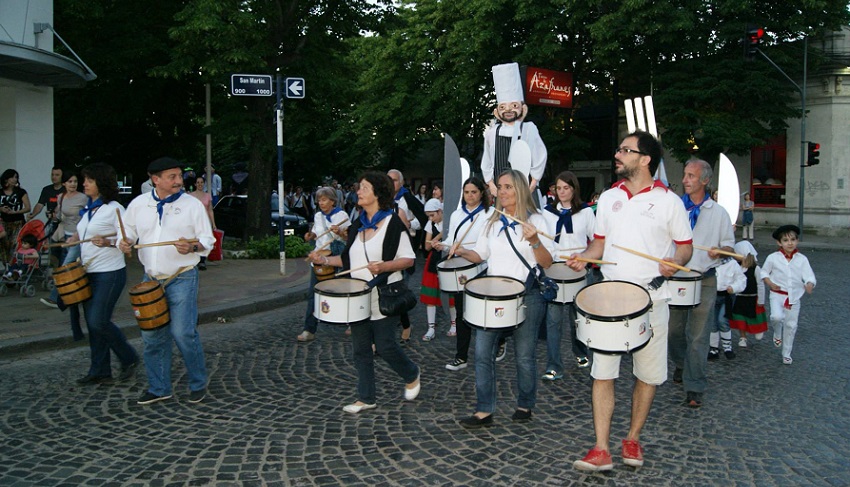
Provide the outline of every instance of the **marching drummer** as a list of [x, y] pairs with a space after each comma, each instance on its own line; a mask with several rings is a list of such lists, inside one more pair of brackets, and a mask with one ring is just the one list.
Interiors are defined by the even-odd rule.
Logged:
[[[486, 260], [488, 265], [488, 276], [505, 276], [527, 284], [524, 298], [525, 322], [514, 331], [517, 377], [518, 399], [517, 408], [512, 417], [513, 422], [530, 422], [536, 401], [537, 375], [535, 352], [538, 330], [546, 309], [545, 303], [531, 270], [537, 265], [547, 268], [551, 266], [553, 242], [538, 234], [538, 229], [546, 229], [546, 223], [543, 217], [536, 209], [524, 174], [520, 171], [508, 169], [498, 177], [498, 195], [496, 208], [477, 240], [474, 250], [460, 248], [454, 253], [474, 263], [479, 263]], [[496, 385], [495, 358], [502, 331], [497, 329], [479, 329], [476, 334], [475, 354], [476, 389], [477, 401], [474, 414], [459, 421], [464, 428], [478, 428], [492, 425], [496, 402]]]
[[[346, 213], [337, 204], [337, 191], [330, 187], [322, 187], [316, 191], [316, 197], [320, 211], [316, 212], [314, 216], [314, 225], [311, 232], [305, 233], [305, 240], [316, 240], [315, 249], [307, 258], [311, 258], [314, 254], [321, 256], [334, 255], [340, 255], [344, 249], [347, 236], [347, 229], [351, 224]], [[307, 302], [303, 331], [295, 338], [300, 342], [306, 342], [314, 340], [318, 325], [318, 321], [314, 316], [314, 301], [312, 297], [316, 283], [318, 282], [314, 267], [314, 272], [311, 272], [309, 288], [309, 293], [311, 297]]]
[[[601, 265], [605, 280], [624, 280], [649, 289], [652, 305], [649, 320], [653, 335], [647, 346], [633, 353], [633, 373], [636, 378], [632, 396], [631, 423], [627, 437], [623, 441], [622, 457], [624, 464], [637, 467], [643, 465], [643, 451], [639, 441], [640, 433], [646, 421], [658, 386], [667, 379], [667, 332], [669, 291], [666, 286], [650, 286], [658, 276], [671, 277], [677, 270], [665, 262], [681, 265], [690, 260], [692, 249], [692, 233], [681, 200], [661, 182], [652, 179], [661, 157], [661, 145], [655, 137], [645, 132], [636, 132], [626, 136], [614, 153], [617, 174], [623, 178], [600, 196], [598, 203], [594, 239], [583, 253], [572, 255], [568, 263], [577, 272], [586, 264], [573, 258], [605, 259], [618, 265]], [[592, 395], [593, 420], [596, 439], [595, 445], [582, 460], [574, 462], [574, 468], [586, 471], [600, 471], [613, 469], [609, 448], [610, 430], [615, 401], [614, 384], [619, 375], [620, 355], [594, 353], [591, 372], [593, 378]], [[627, 252], [624, 247], [656, 258], [659, 262]]]
[[122, 252], [129, 254], [137, 242], [142, 245], [164, 242], [171, 242], [167, 245], [147, 246], [138, 250], [139, 259], [145, 268], [144, 281], [155, 280], [162, 282], [174, 278], [164, 289], [170, 315], [170, 325], [151, 330], [141, 330], [144, 346], [144, 357], [149, 386], [136, 403], [144, 405], [172, 398], [171, 366], [172, 360], [172, 339], [177, 345], [187, 369], [190, 392], [188, 402], [197, 403], [205, 398], [208, 378], [202, 346], [197, 328], [198, 318], [198, 271], [196, 267], [202, 255], [207, 255], [215, 242], [210, 220], [202, 203], [184, 192], [182, 174], [183, 164], [175, 159], [164, 157], [150, 163], [148, 169], [154, 188], [151, 192], [139, 195], [129, 205], [121, 228], [115, 230], [127, 233], [118, 245]]
[[[453, 257], [452, 249], [468, 249], [473, 247], [482, 232], [493, 212], [490, 206], [489, 198], [483, 179], [476, 177], [472, 177], [463, 182], [463, 203], [460, 208], [453, 212], [450, 219], [450, 227], [443, 241], [435, 244], [436, 249], [448, 253], [449, 258]], [[467, 367], [469, 346], [471, 341], [471, 329], [463, 319], [463, 293], [453, 293], [457, 318], [456, 323], [456, 352], [454, 360], [445, 366], [449, 370], [457, 371]], [[499, 345], [504, 348], [504, 337]]]
[[[573, 253], [577, 249], [584, 249], [592, 239], [595, 222], [595, 215], [581, 199], [579, 182], [575, 174], [569, 171], [558, 173], [555, 184], [556, 203], [545, 207], [542, 213], [549, 226], [549, 233], [555, 236], [555, 256]], [[547, 367], [542, 379], [552, 381], [563, 378], [563, 363], [560, 350], [561, 330], [565, 308], [567, 312], [567, 320], [570, 327], [572, 348], [578, 367], [583, 368], [590, 366], [587, 346], [576, 338], [576, 311], [573, 303], [563, 304], [552, 302], [547, 304], [546, 321], [547, 345]]]
[[[707, 385], [707, 359], [719, 357], [719, 349], [710, 349], [710, 333], [715, 327], [715, 302], [717, 294], [717, 282], [715, 270], [721, 264], [720, 255], [714, 250], [708, 251], [696, 250], [686, 267], [704, 273], [699, 306], [689, 309], [671, 309], [669, 327], [669, 354], [675, 364], [674, 382], [683, 382], [686, 395], [684, 405], [691, 408], [699, 408], [703, 402], [703, 395]], [[691, 160], [685, 165], [683, 180], [684, 194], [682, 198], [692, 231], [694, 244], [733, 252], [735, 241], [732, 223], [727, 211], [708, 195], [706, 189], [711, 181], [713, 173], [710, 165], [704, 160]], [[727, 358], [734, 358], [731, 341], [731, 331], [727, 330], [720, 335]]]

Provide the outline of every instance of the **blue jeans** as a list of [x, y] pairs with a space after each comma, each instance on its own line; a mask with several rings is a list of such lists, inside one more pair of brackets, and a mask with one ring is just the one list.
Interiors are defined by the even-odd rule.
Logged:
[[315, 299], [314, 290], [315, 285], [318, 283], [315, 272], [314, 273], [311, 267], [310, 272], [310, 279], [308, 291], [308, 296], [303, 330], [315, 334], [317, 331], [318, 325], [318, 321], [314, 316]]
[[553, 370], [558, 373], [563, 373], [563, 361], [561, 355], [561, 341], [563, 320], [566, 314], [567, 324], [570, 328], [570, 338], [572, 351], [575, 357], [588, 357], [588, 352], [585, 344], [577, 340], [576, 331], [576, 311], [573, 304], [548, 303], [546, 313], [547, 353], [547, 371]]
[[[70, 324], [74, 340], [77, 341], [82, 340], [84, 337], [81, 327], [80, 318], [80, 314], [78, 305], [73, 305], [66, 307], [61, 301], [57, 288], [54, 286], [49, 299], [57, 304], [62, 311], [69, 308]], [[80, 245], [69, 247], [60, 247], [59, 261], [63, 266], [75, 261], [81, 257]]]
[[[169, 307], [170, 321], [168, 325], [152, 330], [141, 330], [144, 346], [145, 367], [149, 382], [149, 392], [158, 396], [170, 395], [172, 391], [171, 375], [172, 355], [172, 338], [177, 345], [186, 366], [190, 391], [203, 390], [207, 384], [207, 374], [202, 346], [197, 328], [198, 320], [198, 271], [196, 267], [177, 276], [165, 289], [166, 299]], [[146, 274], [144, 281], [151, 280]]]
[[392, 370], [396, 372], [407, 384], [415, 381], [419, 374], [420, 368], [409, 359], [399, 344], [396, 332], [396, 317], [387, 317], [383, 319], [352, 324], [351, 329], [351, 335], [354, 361], [358, 376], [357, 394], [360, 401], [367, 404], [376, 404], [376, 389], [374, 367], [374, 354], [372, 350], [372, 343], [376, 345], [376, 351]]
[[670, 308], [668, 331], [668, 354], [678, 368], [683, 369], [683, 381], [685, 391], [703, 393], [707, 386], [707, 361], [710, 333], [715, 327], [715, 319], [714, 312], [716, 293], [716, 276], [703, 277], [701, 292], [701, 302], [697, 307], [690, 309], [684, 309]]
[[726, 315], [726, 298], [729, 294], [724, 292], [725, 293], [718, 293], [715, 302], [715, 324], [711, 328], [710, 332], [718, 332], [722, 333], [731, 331], [729, 321]]
[[[537, 373], [535, 350], [539, 328], [548, 307], [537, 289], [533, 289], [525, 293], [524, 302], [526, 309], [526, 318], [523, 324], [513, 331], [515, 348], [518, 396], [517, 407], [530, 410], [536, 405]], [[495, 412], [496, 402], [496, 376], [495, 357], [503, 331], [498, 329], [476, 329], [475, 348], [475, 368], [477, 401], [475, 412], [491, 413]]]
[[88, 273], [87, 275], [92, 294], [90, 299], [82, 303], [89, 334], [89, 339], [91, 354], [91, 363], [88, 375], [97, 377], [111, 376], [110, 349], [114, 352], [123, 366], [127, 366], [138, 361], [138, 354], [128, 342], [123, 332], [111, 321], [115, 306], [124, 289], [126, 282], [126, 267], [115, 271]]

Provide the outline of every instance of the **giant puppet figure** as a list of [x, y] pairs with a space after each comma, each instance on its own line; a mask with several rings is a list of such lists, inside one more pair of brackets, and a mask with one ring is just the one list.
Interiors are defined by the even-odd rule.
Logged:
[[492, 69], [497, 101], [497, 106], [494, 112], [496, 119], [486, 130], [484, 136], [485, 140], [481, 165], [482, 172], [492, 194], [497, 194], [494, 179], [506, 169], [517, 169], [531, 177], [530, 188], [533, 192], [545, 171], [547, 156], [547, 150], [534, 123], [524, 121], [528, 108], [524, 101], [524, 93], [517, 62], [494, 66]]

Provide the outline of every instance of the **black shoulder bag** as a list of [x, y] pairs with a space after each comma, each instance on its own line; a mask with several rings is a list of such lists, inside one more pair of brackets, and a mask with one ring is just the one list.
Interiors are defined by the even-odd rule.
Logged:
[[[417, 303], [417, 298], [409, 289], [403, 279], [392, 283], [387, 283], [392, 272], [385, 272], [372, 279], [368, 284], [369, 288], [377, 287], [379, 299], [379, 309], [381, 314], [387, 316], [398, 316], [409, 311], [415, 307]], [[368, 262], [371, 262], [365, 249], [365, 234], [363, 238], [364, 248], [364, 253]]]

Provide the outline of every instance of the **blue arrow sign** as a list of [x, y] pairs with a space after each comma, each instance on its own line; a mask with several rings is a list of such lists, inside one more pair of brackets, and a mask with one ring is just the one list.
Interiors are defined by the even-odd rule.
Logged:
[[285, 97], [288, 99], [303, 99], [305, 96], [305, 82], [303, 78], [285, 78]]

